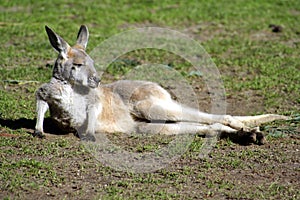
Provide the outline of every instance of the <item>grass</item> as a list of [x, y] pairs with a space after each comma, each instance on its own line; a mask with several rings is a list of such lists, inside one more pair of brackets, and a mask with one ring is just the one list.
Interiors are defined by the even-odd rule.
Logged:
[[[106, 1], [96, 2], [89, 0], [83, 2], [63, 0], [41, 1], [18, 0], [14, 1], [2, 0], [0, 7], [0, 55], [1, 59], [0, 74], [0, 198], [5, 199], [26, 199], [30, 198], [55, 199], [189, 199], [296, 199], [300, 196], [299, 173], [299, 146], [300, 80], [299, 65], [300, 61], [299, 36], [300, 4], [298, 0], [284, 1], [276, 0], [250, 1], [156, 1]], [[198, 158], [203, 142], [203, 138], [195, 137], [187, 152], [168, 167], [151, 173], [139, 174], [116, 171], [95, 160], [76, 138], [68, 135], [50, 135], [44, 140], [31, 137], [35, 121], [35, 100], [34, 93], [41, 84], [49, 81], [56, 54], [51, 48], [44, 29], [45, 24], [49, 26], [73, 45], [80, 24], [86, 24], [90, 31], [90, 42], [86, 52], [90, 52], [106, 39], [124, 30], [129, 30], [136, 27], [155, 26], [170, 28], [186, 34], [201, 44], [212, 58], [220, 72], [226, 91], [228, 113], [243, 115], [263, 113], [276, 113], [294, 116], [294, 120], [267, 124], [262, 127], [265, 134], [268, 134], [268, 144], [261, 146], [241, 146], [229, 140], [220, 140], [206, 158]], [[177, 72], [194, 90], [199, 100], [199, 106], [206, 111], [210, 110], [210, 98], [201, 73], [193, 69], [190, 64], [179, 56], [165, 51], [153, 49], [143, 49], [127, 53], [111, 64], [102, 77], [104, 83], [123, 78], [137, 65], [153, 63], [166, 65]], [[128, 137], [116, 134], [109, 137], [117, 144], [133, 152], [152, 152], [169, 143], [172, 138], [164, 137]], [[272, 32], [270, 24], [283, 26], [283, 32]], [[155, 79], [162, 79], [164, 71]], [[146, 73], [140, 73], [142, 79]]]

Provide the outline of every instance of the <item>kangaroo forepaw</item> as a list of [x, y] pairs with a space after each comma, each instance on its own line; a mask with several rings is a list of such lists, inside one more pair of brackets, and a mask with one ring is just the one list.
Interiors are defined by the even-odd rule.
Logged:
[[37, 130], [36, 129], [32, 135], [35, 137], [41, 138], [45, 138], [45, 136], [41, 131]]

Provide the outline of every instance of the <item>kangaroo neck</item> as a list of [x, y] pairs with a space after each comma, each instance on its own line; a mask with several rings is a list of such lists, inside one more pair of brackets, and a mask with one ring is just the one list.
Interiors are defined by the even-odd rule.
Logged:
[[92, 89], [86, 86], [74, 84], [73, 83], [72, 87], [75, 93], [77, 93], [83, 95], [88, 95], [90, 92], [91, 90]]

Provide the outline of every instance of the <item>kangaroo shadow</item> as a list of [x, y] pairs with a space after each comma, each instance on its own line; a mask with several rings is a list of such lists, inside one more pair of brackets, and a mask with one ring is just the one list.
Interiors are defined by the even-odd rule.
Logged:
[[[0, 126], [9, 128], [13, 130], [15, 130], [23, 128], [28, 129], [33, 131], [26, 131], [30, 134], [32, 134], [35, 128], [36, 119], [29, 119], [25, 118], [15, 119], [6, 119], [0, 118]], [[58, 127], [54, 121], [50, 118], [46, 118], [45, 117], [43, 126], [44, 128], [44, 132], [47, 133], [55, 135], [63, 135], [71, 133], [69, 132], [64, 131]]]

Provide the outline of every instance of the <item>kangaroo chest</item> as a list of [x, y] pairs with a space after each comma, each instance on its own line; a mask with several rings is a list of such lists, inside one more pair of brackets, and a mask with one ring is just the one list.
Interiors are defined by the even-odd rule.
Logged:
[[86, 120], [87, 118], [87, 110], [88, 104], [86, 96], [82, 94], [75, 92], [73, 88], [69, 85], [62, 85], [57, 90], [52, 92], [51, 102], [48, 102], [50, 110], [51, 117], [60, 124], [61, 127], [65, 129], [73, 128], [78, 128], [82, 126]]

